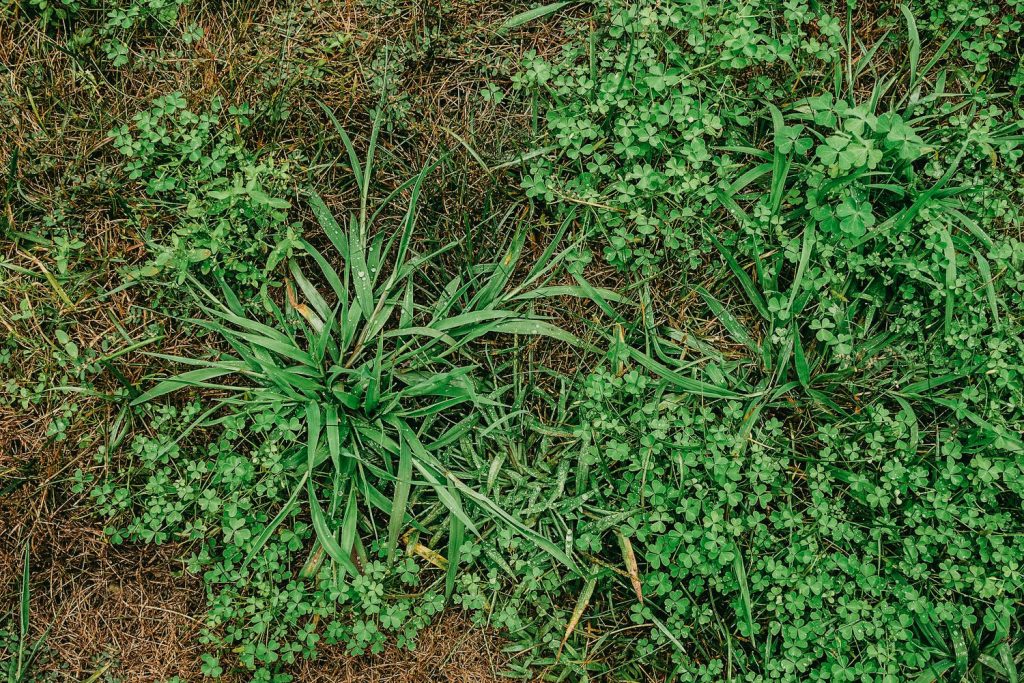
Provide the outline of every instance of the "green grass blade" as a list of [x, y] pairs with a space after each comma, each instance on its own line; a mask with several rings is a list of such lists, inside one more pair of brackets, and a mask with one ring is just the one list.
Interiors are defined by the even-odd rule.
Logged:
[[955, 297], [955, 292], [957, 275], [956, 250], [948, 230], [942, 228], [940, 233], [944, 240], [943, 256], [946, 260], [945, 277], [945, 286], [946, 292], [944, 318], [944, 327], [946, 335], [950, 334], [952, 325]]
[[727, 308], [702, 287], [698, 286], [696, 290], [717, 318], [735, 340], [748, 348], [755, 358], [761, 356], [761, 349], [759, 345], [750, 335], [747, 330], [731, 313]]
[[366, 262], [366, 256], [364, 238], [362, 231], [357, 225], [353, 216], [350, 224], [349, 241], [348, 240], [349, 251], [344, 255], [351, 265], [354, 289], [361, 314], [364, 319], [369, 320], [374, 310], [373, 303], [372, 280], [373, 274], [369, 273], [369, 268]]
[[590, 578], [585, 584], [583, 589], [577, 599], [576, 604], [567, 626], [559, 647], [559, 654], [580, 621], [590, 601], [597, 583], [597, 576]]
[[285, 504], [252, 543], [248, 553], [240, 568], [243, 569], [251, 563], [276, 530], [296, 507], [299, 494], [305, 487], [309, 473], [307, 470], [302, 476]]
[[391, 503], [391, 510], [388, 528], [387, 552], [389, 562], [393, 560], [398, 541], [406, 514], [406, 508], [411, 488], [412, 474], [412, 455], [408, 442], [400, 436], [399, 441], [399, 457], [395, 490]]
[[515, 15], [502, 23], [498, 30], [499, 33], [503, 33], [536, 20], [550, 15], [571, 4], [571, 1], [560, 1], [534, 8]]
[[1018, 454], [1024, 453], [1024, 442], [1016, 435], [1010, 433], [1005, 429], [990, 422], [976, 413], [965, 409], [954, 401], [942, 398], [932, 397], [933, 401], [965, 416], [984, 432], [994, 437], [996, 447]]
[[412, 453], [414, 466], [432, 486], [441, 501], [455, 517], [459, 518], [467, 530], [471, 531], [476, 537], [480, 535], [476, 525], [468, 516], [464, 510], [458, 498], [451, 494], [447, 483], [441, 481], [441, 477], [450, 478], [450, 474], [446, 473], [440, 464], [425, 448], [415, 433], [404, 420], [393, 418], [392, 422], [397, 428], [402, 438], [408, 445]]
[[348, 156], [353, 175], [361, 194], [366, 183], [364, 175], [361, 168], [359, 157], [349, 136], [332, 111], [324, 102], [318, 102], [341, 137]]
[[1000, 318], [998, 302], [993, 278], [988, 260], [976, 250], [972, 250], [978, 265], [978, 271], [985, 283], [986, 297], [991, 313], [993, 326], [998, 326], [1000, 323]]
[[[366, 243], [369, 238], [368, 232], [369, 228], [367, 221], [367, 212], [369, 189], [373, 174], [373, 165], [377, 143], [383, 120], [383, 112], [378, 111], [373, 120], [370, 137], [367, 149], [365, 163], [362, 175], [363, 183], [361, 190], [360, 204], [359, 235], [361, 242]], [[383, 106], [383, 95], [381, 102]]]
[[23, 553], [23, 564], [19, 610], [19, 637], [16, 680], [21, 680], [25, 672], [26, 663], [25, 659], [30, 623], [30, 600], [31, 596], [30, 579], [30, 544], [26, 541]]
[[328, 525], [323, 510], [316, 493], [312, 477], [306, 481], [311, 519], [318, 540], [327, 554], [340, 566], [342, 571], [357, 575], [358, 571], [349, 554], [345, 552]]
[[371, 364], [370, 374], [364, 394], [364, 401], [363, 410], [368, 415], [372, 415], [376, 410], [378, 406], [382, 389], [382, 368], [384, 352], [383, 347], [383, 337], [377, 336], [378, 341], [377, 350]]
[[353, 550], [358, 539], [357, 533], [358, 529], [358, 522], [357, 489], [353, 480], [349, 480], [348, 485], [349, 491], [342, 519], [340, 548], [346, 557], [351, 558]]
[[665, 367], [639, 350], [626, 346], [625, 350], [630, 359], [665, 380], [680, 391], [709, 398], [730, 399], [744, 398], [744, 395], [722, 386], [717, 386], [713, 384], [683, 376]]
[[[448, 560], [445, 582], [445, 597], [446, 601], [450, 599], [453, 591], [461, 557], [461, 548], [465, 538], [465, 526], [460, 518], [452, 513], [449, 518], [449, 537]], [[459, 499], [458, 493], [451, 485], [448, 492], [455, 500]]]
[[317, 457], [322, 426], [321, 421], [321, 412], [318, 402], [311, 400], [306, 403], [305, 409], [307, 438], [307, 474], [311, 476]]
[[898, 393], [904, 396], [914, 397], [917, 396], [927, 396], [931, 390], [961, 379], [966, 376], [962, 373], [947, 373], [947, 374], [918, 381], [908, 385], [901, 389]]
[[1005, 674], [1009, 683], [1018, 683], [1019, 679], [1019, 675], [1014, 657], [1009, 643], [1004, 642], [998, 646], [997, 651]]
[[768, 309], [760, 290], [746, 272], [739, 264], [736, 260], [713, 235], [709, 235], [710, 240], [721, 254], [726, 261], [730, 269], [739, 281], [741, 286], [748, 298], [765, 320], [771, 321], [773, 318]]
[[794, 363], [798, 380], [801, 386], [806, 388], [810, 385], [811, 377], [810, 367], [806, 358], [801, 340], [798, 326], [794, 325], [792, 332], [794, 356]]
[[946, 680], [942, 677], [953, 665], [952, 660], [944, 659], [933, 664], [926, 669], [914, 679], [914, 683], [936, 683], [937, 681]]
[[690, 654], [672, 631], [660, 620], [652, 615], [651, 620], [655, 625], [668, 639], [679, 652], [688, 658]]
[[502, 320], [490, 326], [492, 331], [499, 333], [535, 336], [543, 336], [558, 340], [574, 346], [582, 346], [583, 342], [576, 336], [549, 322], [536, 319], [519, 319], [515, 320]]
[[309, 204], [316, 218], [336, 250], [341, 254], [346, 254], [348, 250], [348, 240], [343, 229], [317, 192], [309, 189]]
[[743, 617], [749, 630], [748, 636], [751, 640], [751, 644], [756, 651], [755, 630], [753, 615], [753, 607], [743, 558], [738, 546], [734, 558], [733, 566], [737, 581], [739, 585], [743, 610]]
[[815, 221], [809, 220], [805, 228], [801, 248], [801, 254], [796, 273], [790, 289], [790, 297], [788, 305], [788, 310], [793, 314], [797, 297], [812, 254], [816, 238], [815, 225]]
[[286, 343], [274, 338], [267, 337], [256, 334], [232, 330], [216, 324], [210, 324], [206, 326], [227, 338], [233, 337], [242, 340], [285, 358], [295, 361], [306, 367], [315, 368], [316, 366], [311, 356], [297, 347], [294, 341], [290, 340]]
[[[416, 223], [416, 214], [423, 182], [428, 174], [435, 166], [429, 165], [424, 167], [417, 176], [411, 189], [408, 208], [402, 223], [402, 230], [395, 258], [396, 264], [405, 264], [411, 239]], [[389, 290], [398, 272], [397, 265], [392, 271], [391, 279], [385, 290]]]
[[221, 387], [217, 385], [209, 385], [209, 380], [238, 372], [241, 368], [210, 367], [184, 372], [159, 382], [156, 386], [140, 395], [131, 402], [132, 406], [140, 405], [183, 388], [194, 387]]
[[907, 23], [909, 47], [909, 63], [910, 75], [909, 88], [913, 89], [917, 83], [917, 72], [920, 60], [921, 50], [921, 42], [916, 23], [916, 21], [910, 8], [904, 4], [900, 4], [899, 8], [905, 18]]

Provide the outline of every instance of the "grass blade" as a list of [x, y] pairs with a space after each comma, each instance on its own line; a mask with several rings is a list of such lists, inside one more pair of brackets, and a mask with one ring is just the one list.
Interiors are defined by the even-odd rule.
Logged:
[[589, 603], [597, 582], [597, 577], [591, 577], [586, 583], [577, 600], [576, 605], [569, 621], [565, 632], [559, 646], [556, 656], [556, 662], [560, 657], [563, 649], [567, 641], [577, 626]]
[[330, 108], [324, 102], [318, 102], [340, 135], [347, 153], [354, 178], [361, 194], [365, 185], [365, 181], [358, 156], [351, 139]]
[[357, 224], [353, 216], [350, 223], [349, 239], [348, 243], [349, 249], [345, 255], [352, 268], [353, 283], [359, 308], [364, 319], [369, 320], [373, 312], [373, 296], [371, 280], [371, 275], [366, 260], [364, 236], [360, 228]]
[[552, 3], [528, 10], [513, 16], [504, 22], [498, 29], [499, 33], [503, 33], [536, 20], [550, 15], [571, 4], [571, 1], [561, 1]]
[[402, 526], [405, 518], [408, 499], [411, 488], [412, 472], [412, 457], [409, 445], [406, 439], [399, 437], [399, 458], [394, 496], [391, 503], [391, 511], [388, 529], [387, 554], [389, 562], [393, 560]]
[[743, 609], [743, 616], [748, 628], [748, 636], [756, 651], [756, 643], [754, 637], [755, 630], [754, 627], [752, 603], [743, 558], [738, 546], [734, 558], [734, 571], [739, 585]]
[[356, 487], [351, 479], [349, 482], [349, 492], [342, 519], [340, 548], [346, 557], [351, 558], [353, 549], [357, 539], [358, 520], [357, 493]]
[[810, 385], [811, 375], [810, 367], [806, 359], [798, 327], [794, 324], [792, 333], [794, 356], [794, 363], [798, 380], [801, 386], [806, 388]]
[[287, 517], [296, 507], [299, 493], [304, 489], [309, 473], [305, 471], [285, 504], [281, 509], [253, 542], [245, 559], [242, 563], [241, 568], [243, 569], [258, 555], [260, 551], [276, 530]]
[[921, 42], [915, 19], [911, 10], [907, 5], [901, 4], [899, 8], [905, 18], [907, 23], [909, 46], [909, 63], [910, 75], [909, 88], [913, 89], [917, 81], [917, 72], [920, 60], [921, 48]]
[[241, 368], [210, 367], [185, 372], [170, 378], [163, 380], [151, 389], [137, 397], [131, 402], [132, 406], [140, 405], [183, 388], [192, 387], [214, 387], [218, 386], [208, 384], [208, 380], [238, 372]]
[[[445, 601], [449, 600], [453, 592], [459, 564], [462, 544], [464, 543], [465, 525], [458, 515], [450, 514], [448, 561], [445, 582]], [[450, 486], [449, 493], [454, 500], [458, 501], [459, 497], [457, 490]]]
[[19, 615], [19, 642], [18, 649], [16, 681], [20, 681], [25, 673], [27, 663], [25, 660], [30, 622], [30, 544], [26, 541], [23, 553], [23, 567], [20, 596]]
[[358, 571], [349, 554], [346, 553], [336, 539], [327, 523], [324, 512], [316, 493], [312, 478], [306, 481], [311, 519], [317, 538], [323, 548], [330, 557], [339, 564], [343, 572], [347, 572], [353, 575], [357, 575]]
[[751, 302], [764, 319], [770, 321], [774, 319], [769, 312], [767, 306], [761, 293], [745, 270], [742, 268], [736, 260], [713, 235], [708, 235], [711, 241], [726, 261], [729, 267], [732, 271], [739, 281], [741, 286]]
[[748, 348], [755, 357], [761, 356], [761, 348], [751, 336], [743, 325], [731, 314], [727, 308], [716, 299], [703, 287], [699, 286], [695, 288], [715, 316], [722, 324], [734, 339]]
[[640, 603], [644, 602], [642, 591], [642, 583], [640, 578], [638, 565], [635, 553], [630, 540], [626, 535], [619, 530], [615, 530], [615, 534], [622, 554], [625, 567], [635, 594]]

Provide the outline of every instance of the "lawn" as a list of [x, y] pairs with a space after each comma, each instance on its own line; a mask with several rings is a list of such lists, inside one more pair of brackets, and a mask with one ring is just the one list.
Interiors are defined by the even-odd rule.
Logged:
[[598, 0], [531, 5], [517, 0], [11, 0], [0, 13], [0, 678], [6, 683], [274, 683], [326, 681], [1017, 682], [1024, 657], [1024, 1]]

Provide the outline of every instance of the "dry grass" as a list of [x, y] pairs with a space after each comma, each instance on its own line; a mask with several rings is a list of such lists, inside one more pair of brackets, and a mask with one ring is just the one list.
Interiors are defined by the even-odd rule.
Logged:
[[[148, 546], [111, 547], [100, 528], [71, 507], [60, 510], [43, 510], [23, 531], [32, 535], [32, 596], [31, 623], [33, 640], [46, 633], [46, 649], [36, 673], [51, 675], [55, 681], [83, 681], [100, 671], [124, 683], [152, 683], [178, 676], [184, 681], [200, 680], [202, 646], [197, 639], [204, 612], [202, 582], [181, 571], [175, 546], [166, 546], [156, 553]], [[298, 683], [349, 681], [355, 683], [485, 683], [501, 681], [497, 675], [507, 658], [499, 652], [502, 642], [489, 632], [473, 628], [461, 617], [451, 613], [423, 631], [413, 653], [389, 644], [381, 654], [363, 657], [347, 656], [340, 648], [324, 647], [315, 660], [301, 662], [292, 670]], [[20, 571], [22, 534], [0, 535], [0, 611], [13, 608]], [[244, 676], [227, 675], [225, 681], [245, 680]]]
[[507, 657], [500, 653], [501, 641], [488, 632], [470, 627], [466, 621], [457, 615], [449, 615], [422, 632], [418, 638], [416, 650], [411, 652], [390, 645], [379, 655], [360, 658], [349, 657], [336, 649], [324, 648], [316, 660], [305, 663], [294, 672], [299, 683], [324, 683], [342, 681], [357, 683], [497, 683], [504, 680], [498, 674]]
[[200, 625], [194, 615], [202, 613], [202, 593], [198, 581], [179, 573], [173, 545], [159, 549], [111, 546], [98, 523], [93, 522], [73, 500], [57, 501], [58, 495], [42, 487], [37, 491], [3, 503], [4, 519], [14, 523], [0, 534], [0, 595], [5, 609], [14, 605], [24, 544], [31, 538], [31, 627], [33, 640], [46, 633], [45, 657], [40, 661], [39, 672], [51, 672], [57, 680], [80, 681], [103, 669], [116, 673], [125, 681], [158, 681], [177, 675], [191, 681], [198, 673], [199, 644], [194, 638]]

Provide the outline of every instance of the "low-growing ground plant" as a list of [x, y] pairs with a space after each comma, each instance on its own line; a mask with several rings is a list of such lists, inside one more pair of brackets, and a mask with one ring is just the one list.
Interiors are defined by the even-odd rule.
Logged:
[[[566, 528], [590, 572], [574, 579], [569, 596], [535, 565], [519, 574], [509, 626], [526, 643], [544, 643], [531, 661], [571, 677], [674, 680], [1016, 680], [1021, 584], [1019, 530], [1022, 399], [1019, 272], [1022, 117], [1019, 99], [1000, 91], [960, 97], [962, 55], [991, 29], [986, 20], [951, 27], [940, 18], [923, 30], [910, 7], [899, 9], [872, 46], [857, 46], [829, 7], [737, 13], [611, 2], [597, 8], [610, 21], [567, 49], [561, 62], [528, 60], [518, 83], [547, 103], [547, 134], [558, 151], [541, 158], [522, 182], [527, 194], [559, 211], [582, 212], [607, 264], [650, 274], [636, 289], [643, 316], [606, 310], [621, 326], [609, 344], [609, 365], [586, 379], [572, 437], [560, 454], [573, 474], [557, 487], [566, 500], [543, 511]], [[735, 73], [773, 63], [804, 65], [808, 92], [779, 91], [770, 79], [748, 79], [748, 100], [729, 95]], [[656, 302], [676, 290], [695, 321], [658, 315]], [[814, 26], [816, 37], [772, 34], [782, 19]], [[901, 36], [904, 62], [886, 70], [878, 58]], [[653, 265], [683, 276], [667, 286]], [[632, 63], [642, 78], [623, 78]], [[989, 42], [993, 63], [1004, 50]], [[745, 26], [715, 31], [734, 19]]]
[[133, 121], [109, 132], [117, 149], [125, 158], [128, 180], [140, 183], [160, 214], [159, 223], [172, 222], [169, 234], [152, 235], [155, 256], [143, 275], [151, 277], [160, 274], [182, 284], [190, 271], [227, 280], [232, 286], [253, 289], [265, 284], [269, 274], [289, 255], [298, 242], [300, 230], [288, 217], [289, 202], [281, 197], [291, 180], [288, 161], [254, 154], [238, 139], [236, 129], [250, 125], [247, 106], [225, 107], [219, 98], [214, 98], [206, 112], [194, 113], [179, 92], [154, 99], [151, 107], [133, 117]]
[[[131, 62], [130, 47], [133, 37], [139, 32], [166, 33], [176, 29], [181, 8], [188, 4], [188, 0], [130, 0], [126, 2], [98, 0], [28, 0], [22, 4], [25, 10], [45, 30], [55, 30], [59, 27], [73, 31], [67, 43], [74, 51], [83, 51], [95, 46], [112, 68], [125, 67]], [[88, 21], [96, 16], [102, 18], [97, 22]], [[189, 31], [195, 32], [195, 28], [187, 28], [186, 39]]]

